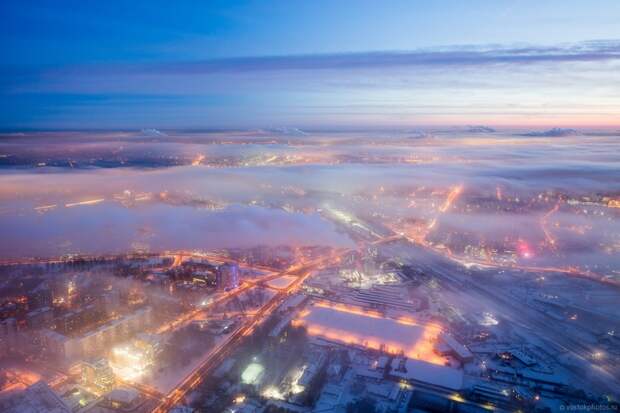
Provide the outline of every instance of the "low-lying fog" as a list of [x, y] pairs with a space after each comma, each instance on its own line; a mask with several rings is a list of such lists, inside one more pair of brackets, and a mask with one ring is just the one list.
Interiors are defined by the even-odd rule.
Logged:
[[453, 129], [430, 132], [304, 133], [297, 130], [236, 132], [166, 132], [152, 131], [112, 133], [60, 132], [0, 135], [0, 257], [53, 256], [68, 253], [114, 253], [137, 247], [151, 250], [242, 247], [260, 245], [303, 245], [354, 246], [342, 222], [330, 221], [324, 209], [335, 208], [363, 221], [395, 230], [408, 223], [424, 233], [425, 240], [458, 255], [472, 254], [472, 247], [505, 255], [514, 253], [519, 264], [577, 267], [620, 278], [620, 162], [619, 137], [613, 133], [572, 133], [565, 136], [525, 136], [524, 131], [479, 133]]

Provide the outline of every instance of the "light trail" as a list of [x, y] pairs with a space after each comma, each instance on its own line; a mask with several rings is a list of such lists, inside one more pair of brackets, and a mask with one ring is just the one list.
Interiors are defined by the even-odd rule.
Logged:
[[99, 199], [95, 199], [78, 202], [70, 203], [65, 204], [65, 207], [68, 208], [79, 206], [94, 205], [102, 202], [106, 199], [104, 198], [97, 198]]
[[[431, 230], [435, 227], [437, 220], [436, 218], [433, 218], [429, 224], [428, 223], [427, 230], [431, 231], [429, 230]], [[423, 238], [425, 239], [427, 234], [425, 234]]]
[[173, 262], [170, 267], [170, 268], [174, 268], [180, 266], [184, 260], [184, 255], [182, 254], [176, 254], [175, 253]]
[[279, 158], [275, 155], [272, 156], [264, 161], [265, 164], [268, 164], [278, 159]]
[[206, 158], [207, 157], [203, 154], [199, 154], [197, 157], [192, 160], [191, 165], [192, 166], [199, 166]]
[[459, 197], [463, 190], [463, 186], [461, 185], [457, 185], [459, 186], [454, 187], [449, 193], [444, 203], [439, 209], [440, 213], [445, 213]]
[[540, 225], [545, 237], [546, 241], [550, 245], [552, 249], [556, 250], [556, 239], [552, 235], [549, 229], [547, 228], [548, 224], [548, 219], [555, 213], [559, 210], [561, 201], [558, 201], [553, 208], [541, 217], [540, 221]]
[[57, 204], [52, 204], [48, 205], [44, 205], [35, 207], [33, 209], [38, 212], [46, 212], [50, 210], [55, 209], [57, 206]]

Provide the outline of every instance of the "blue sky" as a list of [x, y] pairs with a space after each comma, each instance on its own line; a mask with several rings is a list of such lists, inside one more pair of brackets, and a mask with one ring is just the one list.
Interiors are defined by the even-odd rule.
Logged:
[[1, 64], [0, 97], [4, 109], [0, 114], [0, 129], [38, 128], [244, 128], [286, 126], [309, 128], [334, 127], [406, 127], [473, 124], [541, 126], [615, 126], [620, 110], [620, 1], [344, 1], [280, 2], [258, 1], [184, 2], [148, 1], [114, 2], [76, 1], [6, 1], [0, 5], [3, 23], [0, 27]]

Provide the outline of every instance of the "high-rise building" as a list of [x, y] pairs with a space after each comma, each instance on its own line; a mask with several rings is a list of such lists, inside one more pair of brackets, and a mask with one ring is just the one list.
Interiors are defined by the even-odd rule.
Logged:
[[53, 300], [52, 290], [49, 283], [46, 281], [37, 286], [30, 294], [31, 302], [31, 310], [36, 309], [47, 307], [51, 307]]
[[42, 342], [51, 354], [60, 357], [60, 359], [68, 361], [87, 356], [92, 356], [117, 343], [128, 339], [150, 325], [151, 321], [152, 307], [145, 307], [123, 317], [111, 321], [98, 327], [94, 330], [90, 330], [80, 334], [76, 333], [72, 334], [61, 334], [57, 331], [51, 330], [43, 330], [41, 335], [42, 337]]
[[17, 323], [14, 318], [8, 318], [0, 321], [0, 356], [3, 356], [11, 352], [11, 350], [15, 348], [17, 344], [18, 332]]
[[49, 328], [53, 322], [53, 311], [51, 307], [42, 307], [35, 310], [29, 312], [26, 316], [28, 327], [32, 329]]
[[102, 358], [91, 362], [82, 362], [81, 367], [81, 380], [83, 385], [93, 389], [101, 393], [105, 393], [114, 388], [116, 382], [114, 374], [106, 359]]
[[231, 263], [226, 263], [218, 267], [217, 278], [217, 288], [220, 290], [229, 290], [238, 287], [239, 283], [239, 268], [237, 264]]

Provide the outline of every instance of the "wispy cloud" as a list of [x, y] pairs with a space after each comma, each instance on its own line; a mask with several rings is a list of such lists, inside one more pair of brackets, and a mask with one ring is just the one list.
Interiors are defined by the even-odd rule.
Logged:
[[234, 73], [272, 71], [335, 70], [341, 69], [346, 70], [416, 66], [427, 67], [489, 65], [500, 64], [526, 64], [552, 62], [590, 62], [620, 60], [620, 40], [599, 40], [553, 46], [503, 46], [499, 45], [477, 46], [455, 46], [407, 51], [378, 51], [351, 53], [269, 56], [257, 56], [149, 63], [80, 65], [68, 66], [51, 70], [52, 73], [75, 74], [83, 74], [86, 70], [90, 75], [105, 74], [157, 74], [178, 75]]
[[533, 131], [522, 134], [522, 136], [535, 137], [561, 137], [572, 136], [578, 134], [577, 130], [570, 128], [560, 128], [556, 127], [548, 130], [540, 131]]
[[156, 126], [186, 123], [201, 126], [208, 120], [208, 126], [238, 126], [241, 112], [248, 125], [263, 127], [272, 124], [312, 125], [319, 122], [425, 124], [494, 125], [527, 123], [547, 127], [556, 125], [615, 124], [618, 111], [617, 92], [612, 88], [599, 86], [618, 83], [620, 70], [620, 39], [551, 46], [456, 46], [408, 51], [391, 51], [331, 54], [243, 57], [205, 60], [102, 63], [24, 71], [0, 66], [0, 95], [16, 109], [0, 118], [0, 124], [10, 121], [18, 110], [26, 123], [52, 118], [57, 122], [69, 116], [96, 121], [126, 119], [126, 125], [154, 117], [160, 121]]
[[412, 51], [380, 51], [374, 52], [307, 55], [273, 56], [245, 57], [169, 63], [133, 67], [134, 71], [146, 67], [157, 72], [176, 74], [258, 71], [297, 70], [375, 68], [376, 67], [437, 66], [535, 63], [542, 62], [588, 62], [620, 59], [620, 40], [605, 40], [550, 47], [538, 47], [534, 46], [514, 47], [489, 46], [485, 47], [460, 46]]

